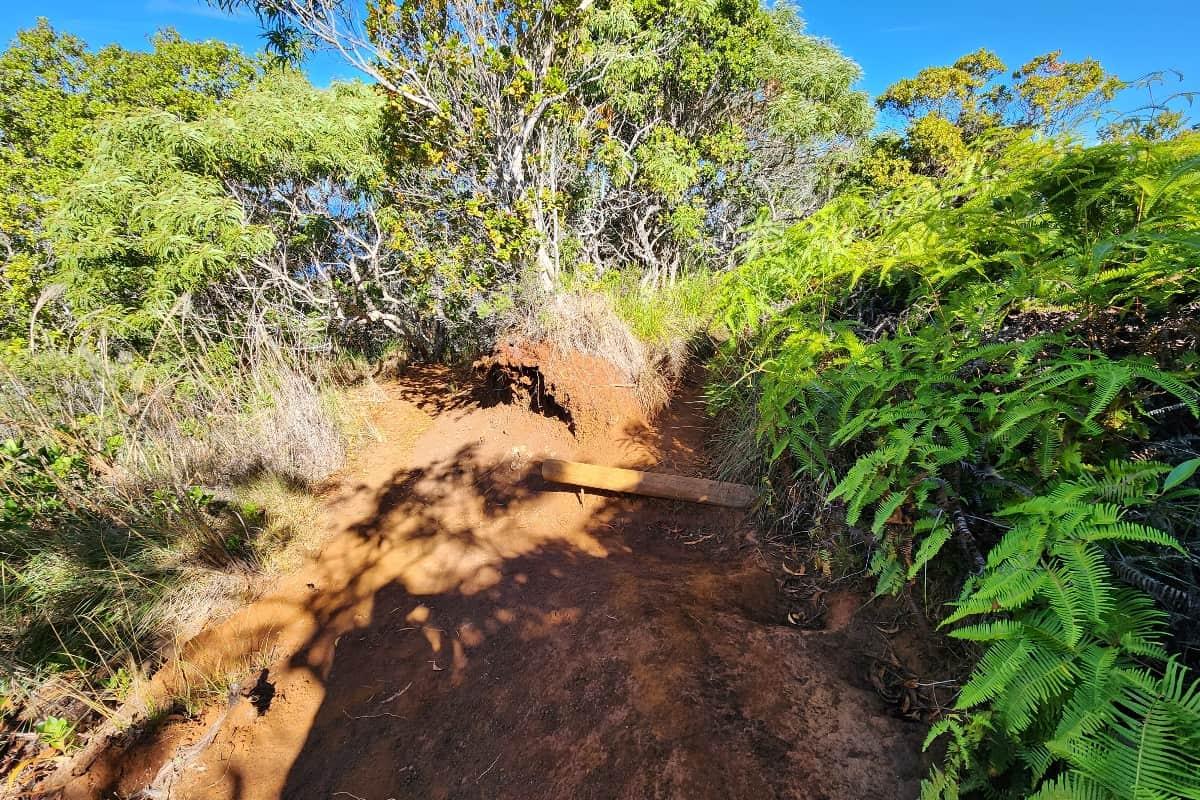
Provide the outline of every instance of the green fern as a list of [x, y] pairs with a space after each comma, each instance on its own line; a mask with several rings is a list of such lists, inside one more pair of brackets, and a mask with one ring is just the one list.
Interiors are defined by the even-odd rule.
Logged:
[[[885, 196], [843, 195], [784, 235], [786, 246], [735, 271], [738, 292], [754, 286], [767, 335], [757, 340], [766, 355], [758, 381], [764, 441], [787, 479], [809, 481], [844, 508], [849, 526], [869, 525], [872, 548], [866, 565], [881, 592], [899, 592], [939, 561], [948, 575], [961, 568], [958, 549], [945, 546], [956, 533], [983, 550], [983, 570], [969, 577], [942, 624], [952, 635], [982, 647], [981, 658], [958, 699], [960, 710], [934, 727], [930, 735], [947, 743], [946, 759], [923, 786], [923, 797], [987, 796], [1100, 798], [1197, 796], [1191, 776], [1200, 747], [1163, 754], [1160, 737], [1192, 743], [1196, 726], [1183, 705], [1149, 703], [1145, 681], [1162, 680], [1160, 696], [1181, 695], [1167, 657], [1165, 616], [1148, 596], [1119, 582], [1110, 565], [1189, 563], [1178, 536], [1199, 537], [1200, 492], [1186, 452], [1175, 466], [1130, 457], [1140, 442], [1172, 435], [1200, 420], [1195, 358], [1164, 348], [1147, 358], [1147, 344], [1107, 346], [1109, 329], [1171, 324], [1200, 294], [1200, 137], [1181, 137], [1166, 144], [1125, 143], [1086, 148], [1023, 140], [1007, 144], [983, 167], [907, 185]], [[904, 309], [891, 335], [867, 342], [859, 312]], [[1120, 312], [1139, 325], [1112, 325]]]

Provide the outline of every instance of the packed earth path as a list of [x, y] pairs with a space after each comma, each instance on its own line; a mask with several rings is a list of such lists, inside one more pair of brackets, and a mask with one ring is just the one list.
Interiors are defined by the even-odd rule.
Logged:
[[704, 448], [708, 427], [693, 380], [651, 424], [631, 415], [572, 431], [562, 417], [511, 404], [491, 403], [458, 375], [425, 368], [384, 386], [373, 419], [378, 434], [324, 490], [324, 521], [331, 535], [321, 555], [251, 605], [201, 634], [183, 649], [180, 662], [210, 672], [245, 664], [245, 676], [228, 696], [195, 718], [171, 718], [137, 742], [100, 753], [72, 775], [60, 796], [261, 800], [429, 798], [902, 798], [915, 796], [924, 765], [919, 750], [925, 727], [893, 715], [867, 679], [867, 664], [884, 637], [883, 626], [856, 594], [831, 598], [822, 625], [806, 631], [788, 624], [785, 597], [746, 512], [685, 503], [598, 493], [544, 483], [537, 470], [542, 458], [559, 458], [712, 478]]

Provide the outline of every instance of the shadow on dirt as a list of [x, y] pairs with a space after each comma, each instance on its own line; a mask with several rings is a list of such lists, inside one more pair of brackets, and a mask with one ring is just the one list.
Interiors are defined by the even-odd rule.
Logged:
[[[809, 634], [787, 626], [776, 579], [762, 567], [743, 535], [748, 525], [741, 511], [586, 492], [545, 483], [537, 472], [540, 454], [563, 445], [561, 423], [516, 409], [438, 400], [444, 424], [428, 431], [410, 469], [394, 469], [381, 462], [331, 492], [327, 504], [346, 524], [312, 569], [196, 642], [190, 657], [244, 658], [273, 641], [289, 655], [270, 672], [275, 692], [261, 717], [251, 709], [227, 725], [175, 793], [178, 797], [384, 800], [388, 798], [828, 798], [914, 795], [923, 768], [917, 753], [924, 728], [892, 718], [864, 678], [871, 628], [851, 626]], [[617, 460], [625, 448], [656, 449], [663, 469], [702, 474], [705, 423], [695, 407], [680, 406], [652, 427], [628, 428], [608, 456]]]

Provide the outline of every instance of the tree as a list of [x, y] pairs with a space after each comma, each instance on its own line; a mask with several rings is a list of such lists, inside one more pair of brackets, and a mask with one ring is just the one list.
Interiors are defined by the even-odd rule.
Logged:
[[81, 171], [91, 147], [93, 124], [106, 116], [141, 108], [154, 108], [191, 120], [259, 78], [261, 66], [232, 46], [217, 42], [185, 42], [172, 30], [162, 31], [151, 38], [153, 50], [142, 53], [111, 46], [93, 54], [79, 38], [58, 32], [43, 18], [33, 28], [20, 32], [0, 58], [0, 234], [4, 260], [0, 273], [0, 289], [6, 302], [0, 317], [0, 331], [17, 335], [25, 329], [36, 300], [46, 284], [53, 259], [43, 228], [61, 190]]
[[859, 68], [827, 43], [806, 35], [795, 9], [781, 4], [768, 13], [754, 0], [716, 5], [635, 0], [598, 11], [594, 18], [595, 38], [628, 54], [604, 74], [585, 99], [597, 118], [583, 136], [589, 154], [578, 177], [585, 183], [571, 214], [585, 260], [598, 265], [628, 265], [644, 271], [647, 282], [672, 278], [691, 265], [721, 265], [743, 238], [746, 226], [762, 213], [776, 219], [804, 214], [818, 204], [823, 162], [867, 131], [874, 122], [864, 95], [850, 88], [859, 76]]
[[1106, 72], [1097, 60], [1088, 58], [1078, 62], [1062, 61], [1060, 50], [1040, 55], [1011, 73], [1009, 82], [1001, 79], [1008, 67], [992, 52], [982, 48], [957, 60], [952, 66], [927, 67], [913, 77], [894, 82], [875, 102], [881, 110], [899, 115], [907, 123], [902, 144], [898, 150], [894, 139], [883, 140], [870, 150], [864, 172], [902, 181], [906, 171], [939, 176], [963, 157], [968, 147], [982, 136], [1002, 129], [1057, 134], [1097, 115], [1101, 107], [1127, 85], [1118, 78]]
[[234, 322], [254, 303], [273, 304], [276, 320], [312, 318], [326, 342], [330, 327], [397, 320], [381, 309], [378, 256], [384, 242], [375, 214], [384, 167], [379, 155], [380, 97], [360, 82], [317, 91], [298, 71], [274, 70], [258, 83], [192, 120], [152, 108], [107, 119], [96, 128], [96, 143], [87, 166], [63, 189], [46, 228], [56, 263], [51, 278], [65, 287], [65, 306], [73, 322], [106, 326], [107, 334], [137, 348], [153, 337], [162, 316], [187, 293], [197, 308]]
[[619, 0], [596, 7], [591, 0], [556, 3], [540, 0], [374, 3], [364, 12], [356, 3], [322, 0], [219, 0], [224, 7], [254, 6], [277, 42], [294, 43], [305, 37], [334, 48], [379, 83], [389, 96], [388, 128], [399, 230], [396, 237], [413, 255], [445, 273], [482, 272], [485, 286], [507, 286], [533, 272], [542, 288], [552, 288], [564, 267], [587, 259], [600, 268], [636, 262], [655, 280], [676, 274], [692, 254], [709, 263], [736, 238], [732, 232], [764, 205], [779, 213], [789, 191], [812, 183], [807, 167], [824, 148], [862, 134], [872, 122], [864, 96], [850, 90], [858, 69], [829, 46], [803, 34], [794, 11], [767, 12], [754, 0], [712, 4]]

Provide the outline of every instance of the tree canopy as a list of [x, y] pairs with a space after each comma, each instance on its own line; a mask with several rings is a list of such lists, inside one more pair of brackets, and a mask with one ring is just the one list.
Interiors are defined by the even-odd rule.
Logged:
[[382, 162], [378, 157], [380, 99], [367, 86], [358, 83], [316, 91], [298, 72], [277, 71], [208, 112], [189, 119], [163, 110], [146, 110], [106, 119], [94, 129], [95, 146], [88, 163], [63, 190], [46, 229], [57, 264], [49, 277], [64, 284], [71, 313], [78, 317], [100, 313], [115, 330], [150, 332], [156, 319], [184, 293], [200, 292], [239, 273], [249, 275], [278, 248], [291, 248], [293, 258], [300, 257], [302, 226], [309, 225], [309, 246], [320, 216], [337, 212], [314, 203], [314, 193], [336, 191], [336, 200], [357, 210], [369, 203], [382, 180]]
[[7, 254], [0, 279], [6, 307], [0, 314], [0, 329], [21, 330], [39, 292], [45, 287], [54, 256], [49, 246], [45, 224], [67, 185], [78, 177], [93, 146], [97, 127], [105, 119], [145, 109], [156, 109], [183, 119], [195, 119], [214, 110], [222, 101], [261, 78], [261, 65], [234, 47], [220, 42], [187, 42], [170, 29], [151, 37], [152, 51], [130, 51], [113, 45], [92, 53], [79, 38], [58, 32], [43, 18], [34, 28], [20, 32], [0, 58], [0, 229]]
[[1037, 56], [1012, 72], [996, 54], [983, 48], [960, 58], [951, 65], [929, 67], [888, 87], [875, 101], [880, 110], [903, 118], [905, 126], [902, 136], [891, 134], [878, 138], [865, 168], [879, 183], [894, 183], [910, 173], [941, 176], [964, 157], [969, 146], [982, 137], [993, 136], [999, 131], [1034, 131], [1051, 135], [1077, 128], [1085, 119], [1092, 118], [1127, 84], [1105, 70], [1097, 60], [1089, 58], [1076, 62], [1063, 61], [1060, 50]]
[[858, 68], [827, 43], [807, 36], [795, 11], [783, 5], [770, 12], [751, 0], [718, 3], [630, 0], [553, 4], [538, 0], [507, 0], [498, 5], [464, 0], [368, 5], [320, 0], [226, 0], [225, 7], [252, 5], [273, 27], [277, 43], [307, 37], [338, 49], [378, 82], [389, 95], [387, 118], [400, 236], [408, 249], [447, 273], [460, 273], [467, 262], [490, 276], [484, 283], [507, 283], [530, 276], [549, 289], [568, 264], [602, 270], [616, 266], [637, 267], [653, 283], [699, 264], [716, 265], [740, 239], [740, 229], [758, 213], [788, 214], [804, 204], [820, 178], [820, 157], [864, 134], [873, 123], [866, 96], [852, 89]]

